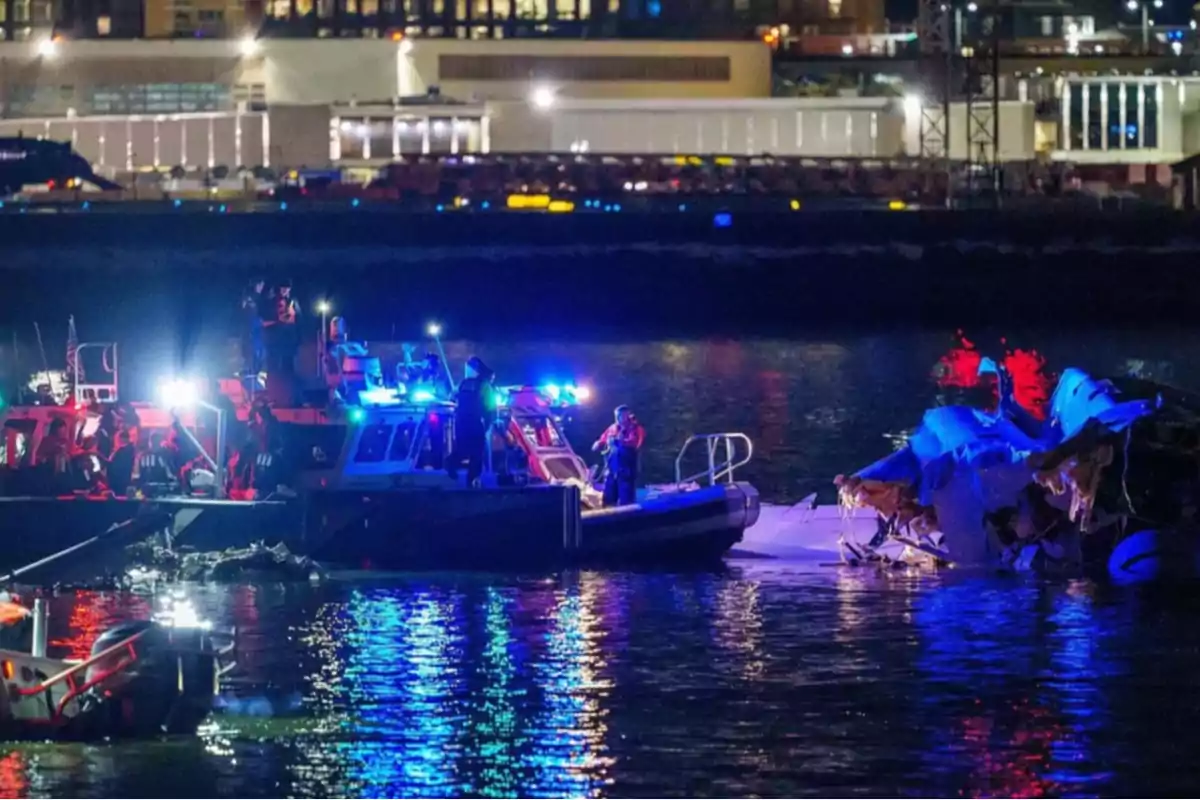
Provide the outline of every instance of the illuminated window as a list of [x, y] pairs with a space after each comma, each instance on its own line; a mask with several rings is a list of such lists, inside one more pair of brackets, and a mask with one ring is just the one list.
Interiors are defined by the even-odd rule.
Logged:
[[111, 17], [105, 15], [97, 17], [97, 35], [104, 36], [110, 35], [111, 31]]

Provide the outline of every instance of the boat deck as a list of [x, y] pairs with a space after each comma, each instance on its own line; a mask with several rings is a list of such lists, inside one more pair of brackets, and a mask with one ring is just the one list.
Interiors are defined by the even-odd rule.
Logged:
[[72, 495], [60, 496], [26, 496], [0, 497], [0, 507], [33, 504], [57, 504], [77, 502], [82, 503], [127, 505], [151, 505], [181, 509], [188, 508], [277, 508], [287, 505], [288, 500], [243, 500], [183, 497], [173, 496], [146, 498], [111, 496]]

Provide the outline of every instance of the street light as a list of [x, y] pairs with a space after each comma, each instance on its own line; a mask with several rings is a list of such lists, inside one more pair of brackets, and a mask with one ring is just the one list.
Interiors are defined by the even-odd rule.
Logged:
[[259, 42], [253, 35], [247, 34], [240, 39], [239, 44], [239, 51], [243, 57], [250, 57], [256, 55], [259, 50]]
[[39, 39], [36, 45], [36, 51], [39, 56], [46, 59], [54, 59], [58, 54], [58, 44], [54, 38], [48, 36]]
[[530, 101], [534, 107], [542, 111], [549, 111], [556, 103], [556, 97], [553, 89], [544, 85], [534, 86], [530, 93]]
[[1137, 11], [1140, 7], [1141, 13], [1142, 47], [1142, 55], [1149, 54], [1149, 29], [1153, 23], [1150, 19], [1149, 14], [1149, 10], [1152, 3], [1154, 8], [1161, 9], [1163, 6], [1163, 0], [1127, 0], [1126, 7], [1130, 12]]
[[217, 420], [216, 443], [216, 459], [212, 457], [189, 430], [180, 423], [179, 427], [213, 470], [215, 486], [214, 491], [217, 498], [226, 498], [223, 459], [226, 435], [224, 410], [202, 398], [196, 382], [184, 379], [168, 379], [159, 383], [159, 396], [163, 405], [173, 412], [177, 409], [189, 409], [198, 406], [215, 413]]

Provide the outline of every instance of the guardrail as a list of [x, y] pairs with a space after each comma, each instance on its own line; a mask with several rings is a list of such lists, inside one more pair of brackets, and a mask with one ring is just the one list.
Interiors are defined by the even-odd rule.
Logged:
[[[686, 440], [675, 460], [675, 484], [680, 484], [697, 482], [707, 477], [708, 485], [713, 486], [720, 482], [733, 483], [735, 471], [749, 463], [753, 456], [753, 442], [746, 434], [737, 432], [693, 435]], [[708, 465], [707, 469], [686, 478], [682, 476], [683, 461], [690, 448], [697, 442], [704, 442]], [[744, 444], [745, 451], [744, 455], [738, 456], [738, 443]], [[724, 449], [724, 461], [718, 461], [718, 450]]]

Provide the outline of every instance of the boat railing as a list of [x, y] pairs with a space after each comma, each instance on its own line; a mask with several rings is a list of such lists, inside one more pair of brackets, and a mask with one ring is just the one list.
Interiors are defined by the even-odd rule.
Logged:
[[[142, 638], [149, 629], [145, 629], [107, 648], [32, 686], [17, 688], [15, 693], [22, 697], [44, 695], [48, 701], [49, 721], [53, 722], [63, 716], [70, 703], [92, 688], [107, 681], [132, 666], [139, 658], [134, 644]], [[118, 660], [110, 667], [98, 671], [88, 678], [87, 672], [91, 666], [114, 658]], [[60, 684], [65, 686], [66, 692], [54, 703], [52, 689]]]
[[[680, 485], [690, 483], [698, 483], [705, 479], [710, 487], [722, 482], [733, 483], [735, 479], [735, 471], [749, 463], [753, 456], [753, 442], [746, 434], [738, 432], [727, 432], [694, 435], [685, 441], [675, 461], [675, 484]], [[696, 443], [703, 443], [707, 461], [707, 469], [685, 478], [682, 473], [684, 459]]]
[[[73, 381], [75, 403], [78, 408], [91, 403], [114, 403], [118, 401], [118, 391], [119, 387], [117, 347], [116, 342], [84, 342], [77, 346], [74, 361], [74, 373], [71, 377]], [[83, 367], [82, 352], [97, 349], [101, 350], [100, 365], [108, 382], [86, 382]]]

